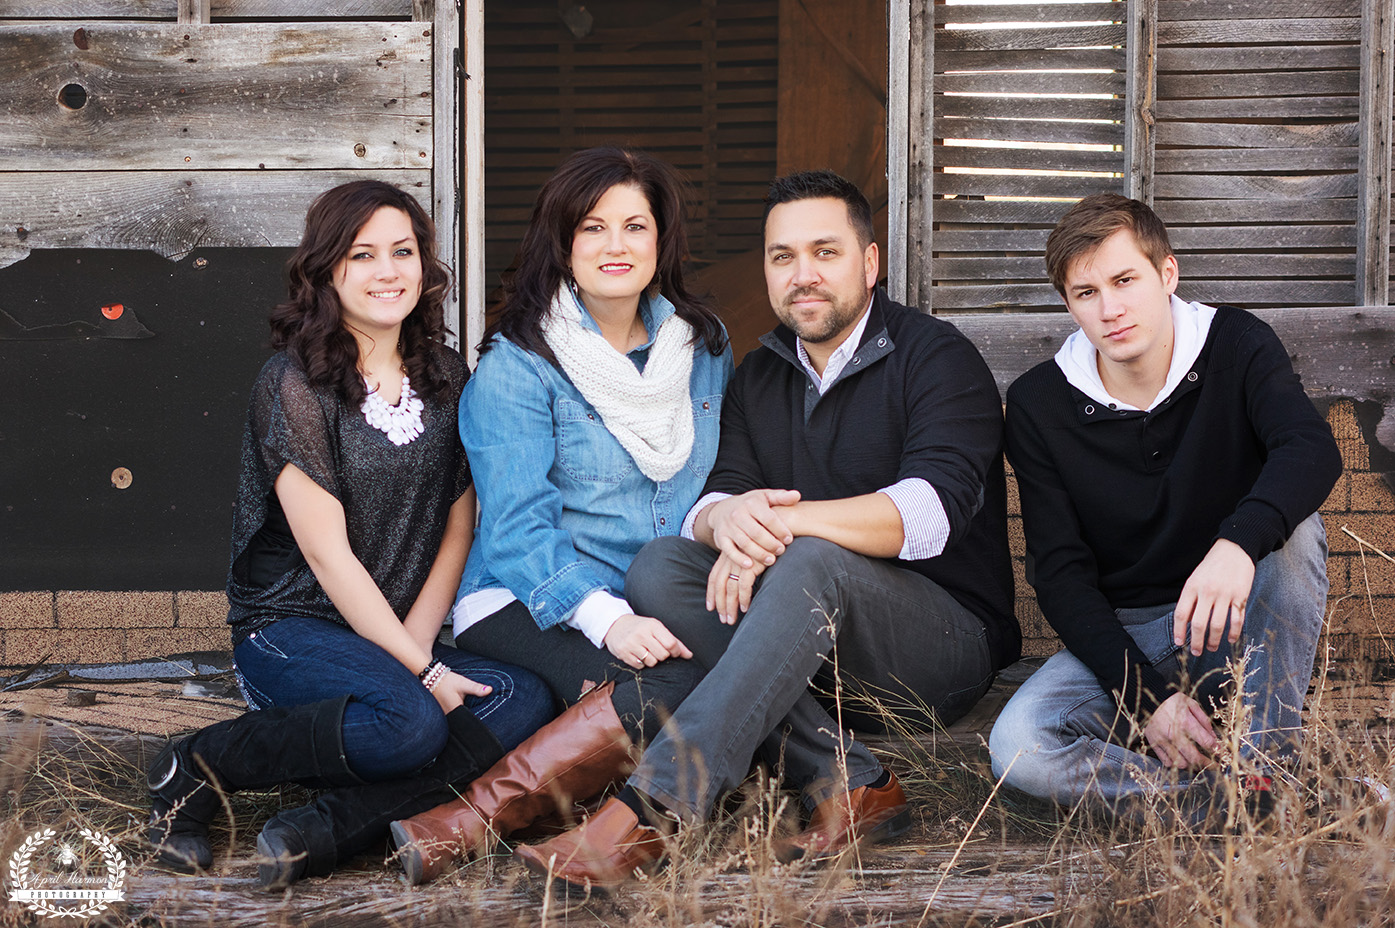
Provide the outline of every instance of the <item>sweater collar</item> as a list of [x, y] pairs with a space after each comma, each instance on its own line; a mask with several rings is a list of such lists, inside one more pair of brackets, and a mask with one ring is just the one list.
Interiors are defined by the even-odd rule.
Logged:
[[[856, 350], [834, 379], [822, 392], [827, 393], [834, 385], [858, 373], [891, 352], [895, 347], [887, 331], [886, 316], [886, 306], [889, 299], [881, 288], [876, 288], [873, 293], [871, 306], [864, 320], [865, 326]], [[760, 343], [800, 371], [804, 376], [808, 376], [798, 356], [797, 337], [789, 327], [782, 324], [759, 338]]]

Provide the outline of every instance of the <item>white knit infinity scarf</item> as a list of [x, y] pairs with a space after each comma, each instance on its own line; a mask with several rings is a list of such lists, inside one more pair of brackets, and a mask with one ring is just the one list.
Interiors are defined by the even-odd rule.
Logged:
[[629, 358], [612, 347], [600, 333], [584, 327], [582, 323], [583, 307], [565, 284], [554, 298], [541, 332], [567, 377], [601, 416], [602, 422], [634, 460], [643, 475], [658, 483], [673, 477], [687, 461], [695, 438], [689, 383], [693, 360], [692, 327], [675, 313], [659, 327], [642, 374]]

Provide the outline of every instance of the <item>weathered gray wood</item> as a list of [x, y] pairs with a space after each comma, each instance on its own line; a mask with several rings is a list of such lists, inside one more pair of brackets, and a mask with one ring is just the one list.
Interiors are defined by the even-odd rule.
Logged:
[[1157, 125], [1157, 145], [1162, 146], [1189, 145], [1187, 146], [1274, 148], [1322, 147], [1331, 148], [1358, 145], [1359, 129], [1355, 124], [1321, 125], [1257, 125], [1166, 122]]
[[1083, 144], [1107, 144], [1116, 145], [1121, 143], [1122, 127], [1117, 125], [1100, 125], [1084, 123], [1061, 123], [1022, 120], [1018, 121], [964, 118], [946, 118], [934, 120], [935, 137], [949, 139], [973, 139]]
[[1391, 266], [1391, 217], [1392, 126], [1395, 121], [1395, 106], [1392, 102], [1395, 86], [1395, 16], [1388, 0], [1366, 0], [1363, 4], [1362, 35], [1363, 65], [1360, 86], [1361, 107], [1356, 229], [1357, 248], [1355, 303], [1366, 305], [1386, 305], [1389, 301]]
[[1155, 175], [1155, 196], [1178, 198], [1223, 198], [1227, 199], [1321, 197], [1330, 198], [1355, 196], [1357, 185], [1355, 175], [1282, 176], [1278, 175], [1216, 175], [1160, 174]]
[[1198, 47], [1170, 47], [1158, 49], [1159, 72], [1170, 71], [1192, 72], [1199, 71], [1291, 70], [1314, 69], [1321, 70], [1344, 69], [1356, 69], [1360, 67], [1359, 47], [1352, 45], [1300, 45], [1283, 44], [1271, 46]]
[[1352, 18], [1284, 18], [1229, 21], [1163, 21], [1159, 23], [1159, 44], [1213, 43], [1221, 44], [1264, 43], [1290, 43], [1299, 38], [1305, 42], [1357, 42], [1360, 37], [1360, 20]]
[[1350, 305], [1350, 281], [1270, 280], [1192, 280], [1180, 283], [1177, 292], [1185, 300], [1199, 300], [1206, 303], [1228, 302], [1252, 305], [1286, 306], [1296, 303], [1313, 306], [1328, 304], [1343, 306]]
[[1128, 54], [1123, 143], [1124, 150], [1125, 194], [1132, 198], [1151, 204], [1153, 197], [1155, 104], [1157, 97], [1157, 0], [1134, 0], [1128, 7]]
[[911, 109], [920, 107], [922, 96], [929, 97], [932, 93], [930, 85], [934, 70], [927, 73], [911, 58], [921, 52], [920, 42], [913, 40], [911, 0], [890, 0], [888, 4], [887, 159], [888, 198], [888, 284], [890, 296], [899, 302], [906, 303], [911, 277], [919, 273], [910, 268], [911, 240], [909, 216], [915, 194], [909, 190], [911, 173], [919, 174], [919, 165], [912, 167], [912, 151], [919, 148], [914, 137]]
[[458, 64], [461, 59], [459, 8], [454, 1], [413, 0], [413, 21], [426, 27], [416, 30], [429, 36], [431, 43], [433, 116], [432, 211], [436, 226], [438, 255], [456, 274], [456, 279], [445, 295], [443, 309], [446, 327], [458, 339], [462, 332], [461, 323], [460, 275], [462, 271], [460, 243], [462, 235], [461, 151], [462, 79]]
[[[935, 232], [935, 251], [939, 253], [961, 253], [1005, 251], [1043, 253], [1050, 228], [1034, 229], [991, 229], [940, 229]], [[1063, 213], [1070, 204], [1056, 203]]]
[[939, 106], [946, 98], [933, 92], [937, 53], [934, 26], [934, 0], [911, 0], [910, 39], [911, 80], [908, 128], [910, 132], [910, 171], [908, 175], [907, 222], [909, 234], [907, 256], [908, 266], [906, 300], [933, 309], [931, 257], [933, 253], [937, 202], [935, 198], [937, 178], [933, 132]]
[[1339, 200], [1296, 200], [1270, 199], [1266, 200], [1226, 200], [1206, 201], [1168, 200], [1155, 202], [1154, 209], [1169, 226], [1196, 223], [1245, 223], [1350, 221], [1355, 211], [1351, 201]]
[[[0, 27], [0, 51], [11, 64], [0, 73], [0, 170], [77, 170], [110, 168], [115, 150], [124, 169], [295, 168], [371, 169], [429, 167], [432, 163], [431, 108], [431, 38], [411, 23], [323, 23], [319, 24], [219, 24], [207, 26], [112, 24], [86, 27], [86, 49], [77, 48], [68, 25], [9, 25]], [[58, 90], [70, 81], [86, 88], [86, 104], [73, 111], [58, 102]]]
[[965, 117], [1002, 118], [1028, 122], [1046, 119], [1073, 119], [1118, 120], [1123, 118], [1124, 101], [1120, 99], [1091, 99], [1045, 98], [1040, 99], [946, 96], [936, 94], [934, 114], [938, 117]]
[[[236, 17], [278, 19], [352, 17], [395, 17], [411, 15], [412, 0], [210, 0], [211, 16], [216, 17]], [[7, 0], [0, 8], [0, 18], [89, 19], [175, 19], [181, 0]]]
[[1156, 170], [1160, 172], [1197, 173], [1235, 171], [1356, 171], [1358, 164], [1358, 151], [1354, 147], [1336, 148], [1307, 148], [1285, 149], [1276, 148], [1166, 149], [1156, 152], [1155, 158]]
[[1007, 308], [1011, 307], [1060, 305], [1060, 299], [1049, 283], [1035, 284], [994, 284], [935, 286], [935, 303], [937, 310]]
[[1274, 71], [1243, 73], [1208, 72], [1197, 74], [1183, 74], [1165, 73], [1158, 76], [1158, 93], [1160, 98], [1215, 97], [1269, 97], [1356, 94], [1359, 87], [1359, 73], [1355, 70], [1306, 70], [1302, 71]]
[[1126, 75], [1117, 71], [1105, 74], [1077, 73], [1048, 74], [1023, 71], [976, 73], [941, 73], [936, 76], [935, 89], [937, 93], [1044, 93], [1117, 94], [1123, 91]]
[[[1350, 254], [1343, 255], [1278, 253], [1262, 254], [1251, 253], [1237, 254], [1196, 253], [1182, 255], [1179, 259], [1184, 280], [1217, 278], [1294, 277], [1327, 277], [1352, 278], [1356, 259]], [[981, 282], [1008, 280], [1045, 280], [1045, 265], [1042, 255], [998, 257], [938, 257], [934, 259], [934, 275], [937, 280], [963, 280]]]
[[1121, 191], [1123, 182], [1121, 178], [1049, 175], [1007, 175], [968, 173], [943, 173], [936, 177], [936, 192], [945, 195], [1017, 196], [1030, 197], [1068, 197], [1077, 198], [1103, 191]]
[[[463, 72], [458, 79], [463, 82], [463, 208], [460, 251], [462, 263], [456, 269], [461, 278], [457, 285], [463, 304], [463, 317], [457, 330], [462, 341], [460, 347], [472, 366], [477, 361], [478, 347], [484, 334], [486, 293], [492, 285], [487, 279], [485, 204], [485, 131], [484, 13], [483, 0], [465, 0], [461, 10], [464, 40]], [[521, 232], [514, 240], [521, 240]]]
[[[936, 204], [937, 217], [943, 228], [949, 223], [983, 223], [999, 226], [1022, 223], [1054, 225], [1069, 207], [1070, 203], [1014, 201], [940, 200]], [[947, 147], [940, 150], [951, 150]]]
[[33, 248], [114, 248], [150, 250], [169, 258], [177, 258], [198, 246], [256, 247], [296, 245], [300, 240], [305, 210], [313, 197], [329, 187], [355, 179], [378, 178], [403, 186], [430, 208], [430, 171], [413, 171], [118, 172], [0, 173], [0, 267], [21, 259]]
[[1048, 171], [1077, 171], [1116, 172], [1122, 168], [1119, 152], [1094, 150], [1066, 151], [1046, 149], [1012, 149], [946, 145], [935, 148], [936, 162], [939, 167], [965, 167], [991, 169], [1010, 169]]
[[1036, 3], [1011, 3], [982, 6], [970, 5], [935, 5], [936, 24], [1029, 23], [1117, 22], [1122, 20], [1121, 4], [1105, 1], [1042, 4]]
[[1222, 99], [1158, 100], [1154, 108], [1155, 117], [1160, 120], [1232, 120], [1294, 118], [1330, 118], [1356, 120], [1358, 113], [1358, 99], [1355, 95], [1343, 96], [1310, 96]]
[[1253, 3], [1248, 0], [1167, 0], [1158, 11], [1164, 20], [1230, 20], [1263, 19], [1282, 17], [1360, 17], [1361, 0], [1266, 0], [1262, 3]]
[[1056, 28], [935, 30], [936, 51], [966, 51], [978, 49], [1037, 49], [1082, 48], [1123, 45], [1125, 28], [1121, 25], [1075, 26]]
[[1110, 48], [1049, 49], [999, 49], [991, 48], [965, 51], [936, 51], [936, 67], [940, 72], [988, 70], [1055, 69], [1113, 69], [1122, 67], [1123, 61], [1120, 49]]
[[208, 24], [211, 20], [211, 13], [210, 0], [178, 0], [177, 22], [181, 24]]
[[[1169, 226], [1169, 239], [1176, 250], [1266, 249], [1281, 250], [1301, 248], [1352, 249], [1355, 243], [1354, 225], [1349, 223], [1340, 225], [1313, 225], [1203, 226]], [[1351, 215], [1355, 208], [1351, 200], [1341, 201]], [[1166, 201], [1159, 200], [1159, 206], [1166, 206]]]

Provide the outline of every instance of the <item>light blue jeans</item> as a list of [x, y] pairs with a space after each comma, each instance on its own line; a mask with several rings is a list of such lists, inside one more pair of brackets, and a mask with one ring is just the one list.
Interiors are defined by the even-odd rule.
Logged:
[[[1285, 545], [1258, 562], [1239, 643], [1231, 647], [1224, 638], [1218, 650], [1195, 657], [1172, 642], [1174, 604], [1117, 610], [1120, 620], [1156, 669], [1171, 682], [1194, 689], [1204, 706], [1231, 677], [1226, 662], [1251, 650], [1243, 699], [1250, 712], [1250, 723], [1241, 743], [1241, 757], [1263, 769], [1295, 751], [1301, 739], [1301, 709], [1309, 684], [1326, 606], [1326, 534], [1320, 516], [1315, 513], [1297, 527]], [[1051, 657], [1011, 698], [994, 725], [989, 742], [994, 774], [1021, 791], [1068, 806], [1086, 797], [1125, 817], [1137, 817], [1142, 805], [1131, 801], [1158, 790], [1191, 790], [1196, 796], [1188, 806], [1202, 815], [1214, 788], [1214, 777], [1178, 775], [1152, 756], [1138, 753], [1120, 744], [1132, 725], [1113, 697], [1103, 690], [1097, 677], [1076, 657], [1064, 649]]]

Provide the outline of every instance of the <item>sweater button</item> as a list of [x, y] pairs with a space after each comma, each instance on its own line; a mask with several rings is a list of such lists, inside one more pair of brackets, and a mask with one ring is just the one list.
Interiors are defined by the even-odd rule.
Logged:
[[878, 347], [885, 347], [887, 342], [885, 338], [880, 338], [877, 343]]
[[860, 364], [861, 360], [861, 356], [855, 356], [852, 360], [852, 364], [856, 365]]
[[1194, 382], [1198, 380], [1198, 375], [1196, 371], [1190, 371], [1187, 375], [1186, 379], [1190, 382]]
[[1152, 459], [1157, 460], [1161, 458], [1161, 451], [1154, 451], [1151, 455]]
[[1095, 411], [1095, 406], [1088, 404], [1084, 407], [1084, 411], [1086, 415], [1093, 415]]

